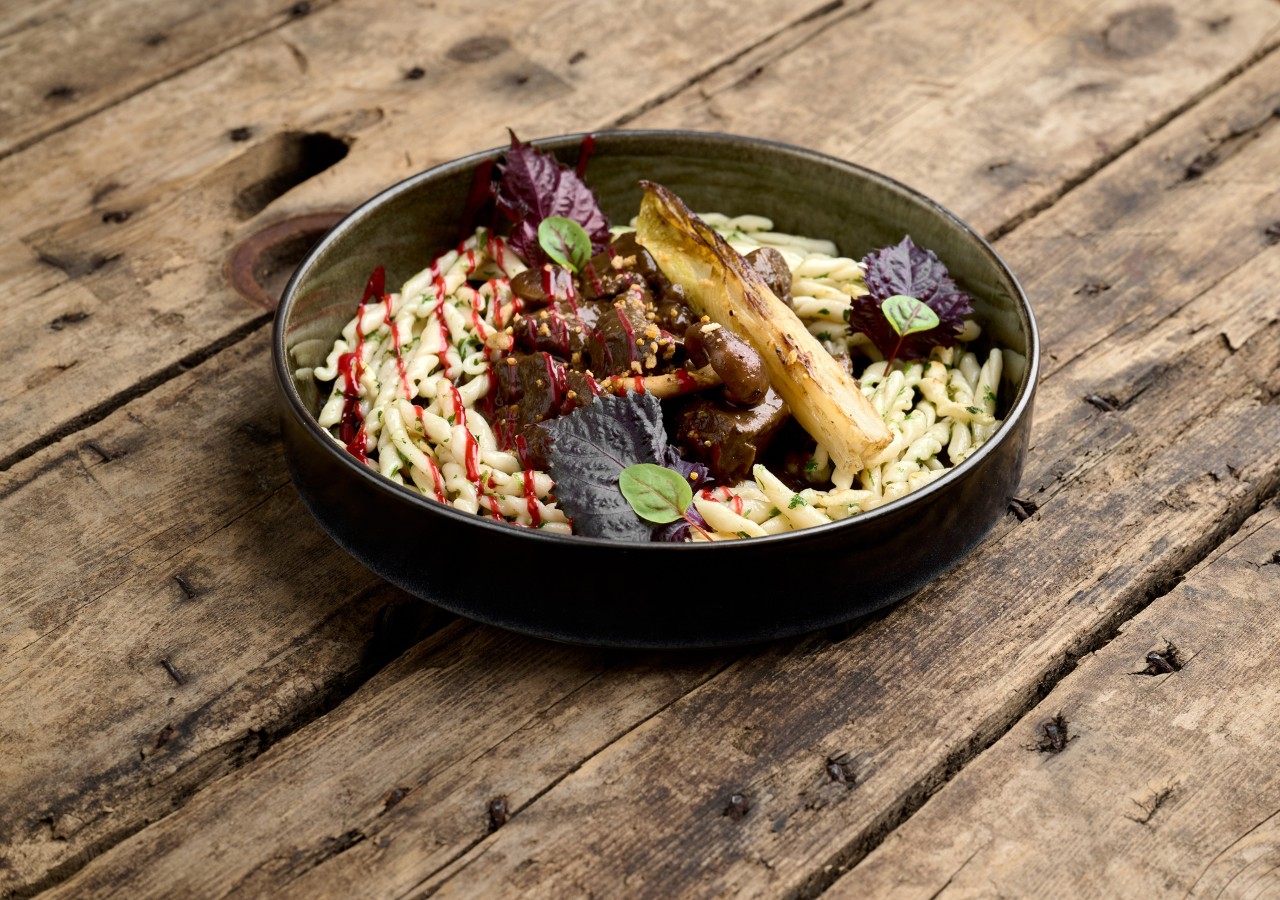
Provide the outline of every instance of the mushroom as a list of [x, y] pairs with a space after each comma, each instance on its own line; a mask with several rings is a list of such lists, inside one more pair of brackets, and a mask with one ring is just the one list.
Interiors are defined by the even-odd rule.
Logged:
[[769, 380], [761, 357], [748, 343], [718, 324], [708, 320], [695, 323], [688, 328], [684, 336], [685, 350], [691, 362], [696, 365], [709, 364], [724, 382], [726, 398], [739, 406], [754, 406], [762, 401], [769, 386]]

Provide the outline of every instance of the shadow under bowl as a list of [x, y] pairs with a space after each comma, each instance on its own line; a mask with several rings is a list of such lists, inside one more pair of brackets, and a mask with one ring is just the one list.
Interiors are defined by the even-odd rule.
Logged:
[[[306, 506], [335, 541], [379, 576], [430, 603], [465, 617], [541, 637], [583, 644], [639, 648], [679, 648], [741, 645], [797, 635], [866, 615], [905, 597], [941, 575], [975, 547], [1006, 511], [1021, 477], [1040, 355], [1036, 328], [1028, 302], [1013, 274], [982, 237], [932, 200], [882, 175], [829, 156], [768, 141], [713, 133], [637, 131], [598, 133], [586, 175], [611, 222], [628, 222], [639, 210], [641, 178], [663, 183], [696, 210], [769, 216], [779, 231], [833, 239], [843, 254], [856, 258], [908, 235], [937, 254], [971, 297], [986, 339], [1008, 350], [1002, 393], [1003, 424], [990, 440], [949, 474], [906, 497], [841, 522], [765, 538], [707, 544], [631, 543], [555, 535], [496, 523], [430, 500], [358, 463], [315, 421], [322, 399], [310, 371], [321, 364], [355, 308], [371, 270], [384, 265], [389, 286], [399, 285], [456, 242], [476, 167], [505, 151], [501, 147], [442, 165], [398, 183], [361, 206], [335, 227], [303, 261], [284, 292], [275, 323], [272, 357], [290, 474]], [[577, 161], [583, 134], [533, 142], [568, 163]]]

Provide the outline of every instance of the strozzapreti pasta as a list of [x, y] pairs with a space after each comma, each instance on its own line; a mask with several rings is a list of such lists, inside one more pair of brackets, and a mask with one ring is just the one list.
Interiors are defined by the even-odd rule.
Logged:
[[[515, 366], [516, 327], [530, 324], [511, 281], [527, 268], [504, 239], [482, 228], [394, 291], [362, 304], [314, 376], [331, 387], [318, 419], [351, 452], [382, 475], [439, 502], [516, 525], [569, 535], [573, 524], [556, 502], [554, 484], [548, 472], [521, 463], [523, 454], [485, 416], [503, 366]], [[1000, 349], [990, 349], [982, 358], [965, 347], [981, 334], [975, 322], [966, 321], [957, 347], [935, 347], [927, 358], [886, 362], [874, 343], [850, 326], [850, 307], [868, 291], [861, 263], [841, 255], [830, 241], [777, 233], [767, 217], [708, 214], [701, 217], [743, 255], [768, 247], [780, 254], [791, 274], [790, 304], [803, 323], [833, 357], [861, 360], [860, 388], [887, 425], [893, 442], [863, 469], [851, 472], [833, 465], [823, 446], [808, 447], [786, 472], [756, 461], [747, 477], [695, 492], [694, 505], [707, 526], [690, 532], [694, 542], [764, 536], [836, 521], [877, 507], [930, 483], [973, 453], [998, 429], [997, 404], [1004, 360]], [[643, 333], [636, 343], [656, 357], [664, 351]], [[598, 394], [603, 383], [588, 372], [579, 385]], [[550, 337], [554, 317], [533, 327]]]

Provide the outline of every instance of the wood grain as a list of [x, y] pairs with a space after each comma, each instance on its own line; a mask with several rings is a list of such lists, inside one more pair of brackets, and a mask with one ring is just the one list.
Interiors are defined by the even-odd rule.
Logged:
[[[910, 821], [823, 896], [838, 898], [877, 896], [912, 897], [1025, 896], [1056, 892], [1082, 897], [1143, 897], [1155, 894], [1200, 897], [1268, 896], [1278, 888], [1280, 785], [1280, 749], [1273, 738], [1280, 681], [1271, 662], [1280, 589], [1280, 511], [1273, 505], [1259, 513], [1183, 582], [1129, 622], [1115, 639], [1090, 656], [1005, 736], [934, 797]], [[1040, 724], [1060, 714], [1068, 723], [1069, 739], [1060, 752], [1038, 752]], [[1181, 671], [1146, 674], [1148, 652], [1165, 652], [1172, 643]]]
[[[1011, 236], [1005, 249], [1016, 271], [1044, 272], [1035, 282], [1038, 308], [1052, 307], [1064, 327], [1045, 330], [1047, 352], [1071, 345], [1069, 322], [1093, 321], [1107, 335], [1050, 373], [1042, 385], [1028, 485], [1041, 509], [1025, 522], [1008, 521], [953, 574], [848, 636], [824, 635], [752, 653], [644, 719], [609, 733], [606, 746], [551, 739], [530, 752], [542, 768], [521, 785], [512, 819], [486, 838], [473, 777], [456, 769], [439, 776], [437, 795], [402, 804], [395, 819], [378, 816], [381, 791], [420, 778], [433, 752], [368, 752], [360, 715], [390, 708], [428, 720], [437, 716], [445, 691], [388, 675], [338, 709], [349, 727], [332, 732], [324, 722], [300, 730], [244, 769], [202, 791], [180, 810], [101, 856], [53, 893], [68, 896], [105, 895], [125, 885], [142, 897], [183, 885], [232, 894], [274, 870], [273, 887], [311, 894], [360, 886], [391, 896], [423, 890], [466, 896], [481, 893], [777, 896], [818, 892], [1033, 705], [1040, 691], [1151, 599], [1149, 594], [1200, 559], [1280, 487], [1279, 408], [1272, 374], [1280, 363], [1274, 253], [1258, 223], [1280, 219], [1280, 197], [1259, 184], [1280, 146], [1280, 129], [1269, 129], [1190, 183], [1163, 162], [1203, 152], [1219, 116], [1271, 103], [1280, 59], [1267, 59]], [[1124, 267], [1125, 260], [1165, 239], [1157, 227], [1190, 200], [1198, 207], [1199, 248], [1186, 267]], [[1105, 208], [1125, 240], [1070, 243], [1053, 266], [1036, 265], [1045, 241], [1085, 229]], [[493, 660], [472, 654], [459, 657], [449, 703], [484, 703], [482, 681]], [[1080, 289], [1082, 271], [1133, 272], [1103, 303]], [[1084, 384], [1130, 390], [1112, 413], [1088, 405], [1079, 389]], [[514, 639], [505, 652], [537, 672], [546, 645]], [[608, 706], [593, 680], [573, 691], [571, 703], [587, 711]], [[1136, 201], [1116, 189], [1155, 170], [1166, 179]], [[827, 759], [847, 751], [852, 785], [830, 780]], [[616, 678], [644, 683], [652, 677], [624, 658]], [[365, 761], [335, 792], [328, 773], [348, 769], [353, 758]], [[1239, 327], [1240, 297], [1257, 302], [1251, 327]], [[308, 817], [292, 814], [287, 834], [274, 825], [304, 797]], [[742, 818], [725, 814], [735, 793], [750, 807]], [[353, 837], [330, 843], [336, 823], [352, 823]], [[1165, 357], [1142, 351], [1147, 341], [1179, 348]], [[276, 870], [273, 859], [308, 861]]]
[[70, 125], [96, 114], [179, 73], [195, 67], [233, 47], [328, 5], [332, 0], [290, 4], [272, 0], [219, 4], [174, 0], [160, 4], [125, 0], [92, 3], [87, 0], [57, 0], [53, 2], [8, 4], [0, 13], [0, 158], [17, 152]]
[[877, 3], [860, 16], [831, 17], [803, 38], [784, 33], [629, 124], [647, 127], [691, 127], [779, 138], [871, 166], [937, 199], [983, 232], [1001, 229], [1056, 200], [1061, 192], [1109, 161], [1251, 59], [1274, 48], [1280, 39], [1280, 9], [1264, 3], [1134, 3], [1127, 0], [1044, 2], [985, 2], [981, 16], [965, 3]]
[[285, 733], [326, 710], [433, 627], [437, 617], [338, 552], [301, 507], [285, 472], [267, 378], [267, 342], [260, 338], [228, 351], [77, 437], [0, 475], [0, 515], [7, 537], [0, 545], [2, 633], [0, 675], [0, 895], [28, 891], [178, 806], [201, 785], [244, 764]]
[[[1280, 11], [1254, 0], [1163, 7], [1169, 39], [1129, 55], [1089, 50], [1100, 34], [1130, 33], [1120, 27], [1149, 7], [1138, 0], [1114, 1], [1091, 18], [1001, 7], [1003, 15], [960, 20], [955, 5], [939, 0], [839, 9], [813, 19], [817, 2], [791, 10], [781, 19], [772, 4], [671, 4], [643, 19], [653, 27], [637, 29], [631, 19], [583, 7], [589, 19], [563, 30], [558, 8], [535, 12], [519, 6], [503, 17], [484, 8], [442, 4], [418, 17], [381, 17], [367, 1], [344, 2], [220, 56], [111, 111], [111, 129], [92, 123], [67, 129], [31, 151], [0, 161], [0, 181], [19, 185], [1, 224], [22, 246], [0, 251], [0, 296], [15, 296], [10, 286], [39, 282], [44, 302], [0, 307], [0, 353], [12, 362], [0, 375], [0, 461], [12, 461], [127, 399], [132, 386], [245, 325], [258, 311], [226, 289], [220, 265], [236, 241], [268, 222], [317, 209], [348, 208], [398, 178], [432, 163], [498, 142], [499, 125], [513, 125], [523, 136], [590, 129], [621, 120], [633, 125], [703, 126], [742, 131], [808, 144], [900, 173], [987, 230], [1046, 202], [1272, 43]], [[231, 213], [239, 190], [270, 175], [287, 155], [279, 152], [287, 134], [329, 134], [349, 145], [348, 157], [242, 222]], [[816, 118], [825, 130], [821, 136], [784, 117], [787, 109], [809, 109], [808, 94], [762, 96], [758, 102], [781, 112], [765, 114], [735, 95], [755, 84], [775, 83], [767, 65], [760, 77], [742, 63], [791, 50], [772, 64], [804, 93], [804, 84], [832, 85], [837, 108], [842, 102], [850, 111]], [[745, 84], [735, 89], [734, 108], [744, 117], [714, 121], [684, 104], [669, 116], [658, 111], [636, 114], [709, 74], [739, 72]], [[1106, 103], [1062, 102], [1052, 93], [1063, 71], [1084, 71], [1112, 86]], [[925, 178], [903, 168], [903, 160], [952, 159], [960, 147], [980, 157]], [[99, 347], [94, 328], [148, 336]], [[92, 352], [100, 357], [100, 375], [86, 384], [75, 370]], [[49, 331], [58, 316], [86, 316], [95, 326]], [[1019, 147], [1017, 165], [996, 165], [995, 148]], [[1009, 107], [1028, 84], [1046, 84], [1043, 95]], [[814, 56], [832, 63], [822, 72], [790, 71]], [[239, 144], [227, 138], [232, 127], [250, 127], [254, 139]], [[1026, 24], [1003, 29], [997, 41], [988, 30], [998, 18]], [[134, 151], [140, 137], [158, 148], [142, 162]], [[916, 57], [888, 49], [932, 41]], [[925, 78], [922, 58], [947, 67]], [[1229, 23], [1212, 31], [1201, 23], [1206, 15]], [[103, 220], [111, 212], [129, 212], [126, 222]], [[448, 122], [424, 138], [424, 123]], [[457, 116], [458, 97], [467, 97], [466, 116]], [[421, 67], [424, 77], [406, 81], [405, 73]], [[973, 167], [996, 166], [975, 179]], [[863, 60], [853, 74], [839, 68]]]

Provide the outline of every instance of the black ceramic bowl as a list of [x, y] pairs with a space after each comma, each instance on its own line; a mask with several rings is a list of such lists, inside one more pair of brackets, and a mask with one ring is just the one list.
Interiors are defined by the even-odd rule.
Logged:
[[[385, 265], [388, 285], [398, 285], [455, 243], [475, 168], [502, 153], [502, 147], [440, 166], [396, 184], [358, 208], [312, 250], [287, 286], [275, 322], [273, 357], [288, 464], [304, 503], [338, 544], [382, 577], [431, 603], [472, 619], [539, 636], [594, 645], [668, 648], [743, 644], [794, 635], [859, 617], [899, 600], [939, 576], [972, 549], [1005, 513], [1019, 480], [1027, 445], [1039, 354], [1033, 314], [1016, 279], [987, 243], [961, 221], [927, 198], [875, 172], [814, 152], [760, 140], [709, 133], [638, 131], [597, 134], [587, 174], [611, 222], [627, 222], [639, 209], [641, 177], [667, 185], [694, 209], [769, 215], [778, 230], [833, 239], [844, 254], [856, 257], [910, 234], [917, 244], [935, 250], [973, 299], [977, 318], [990, 338], [1016, 353], [1006, 365], [1004, 423], [995, 436], [948, 475], [897, 501], [838, 523], [765, 538], [708, 544], [629, 543], [546, 534], [496, 523], [435, 502], [379, 476], [346, 453], [315, 422], [321, 399], [311, 376], [352, 314], [371, 269]], [[534, 142], [569, 163], [576, 161], [583, 135]]]

